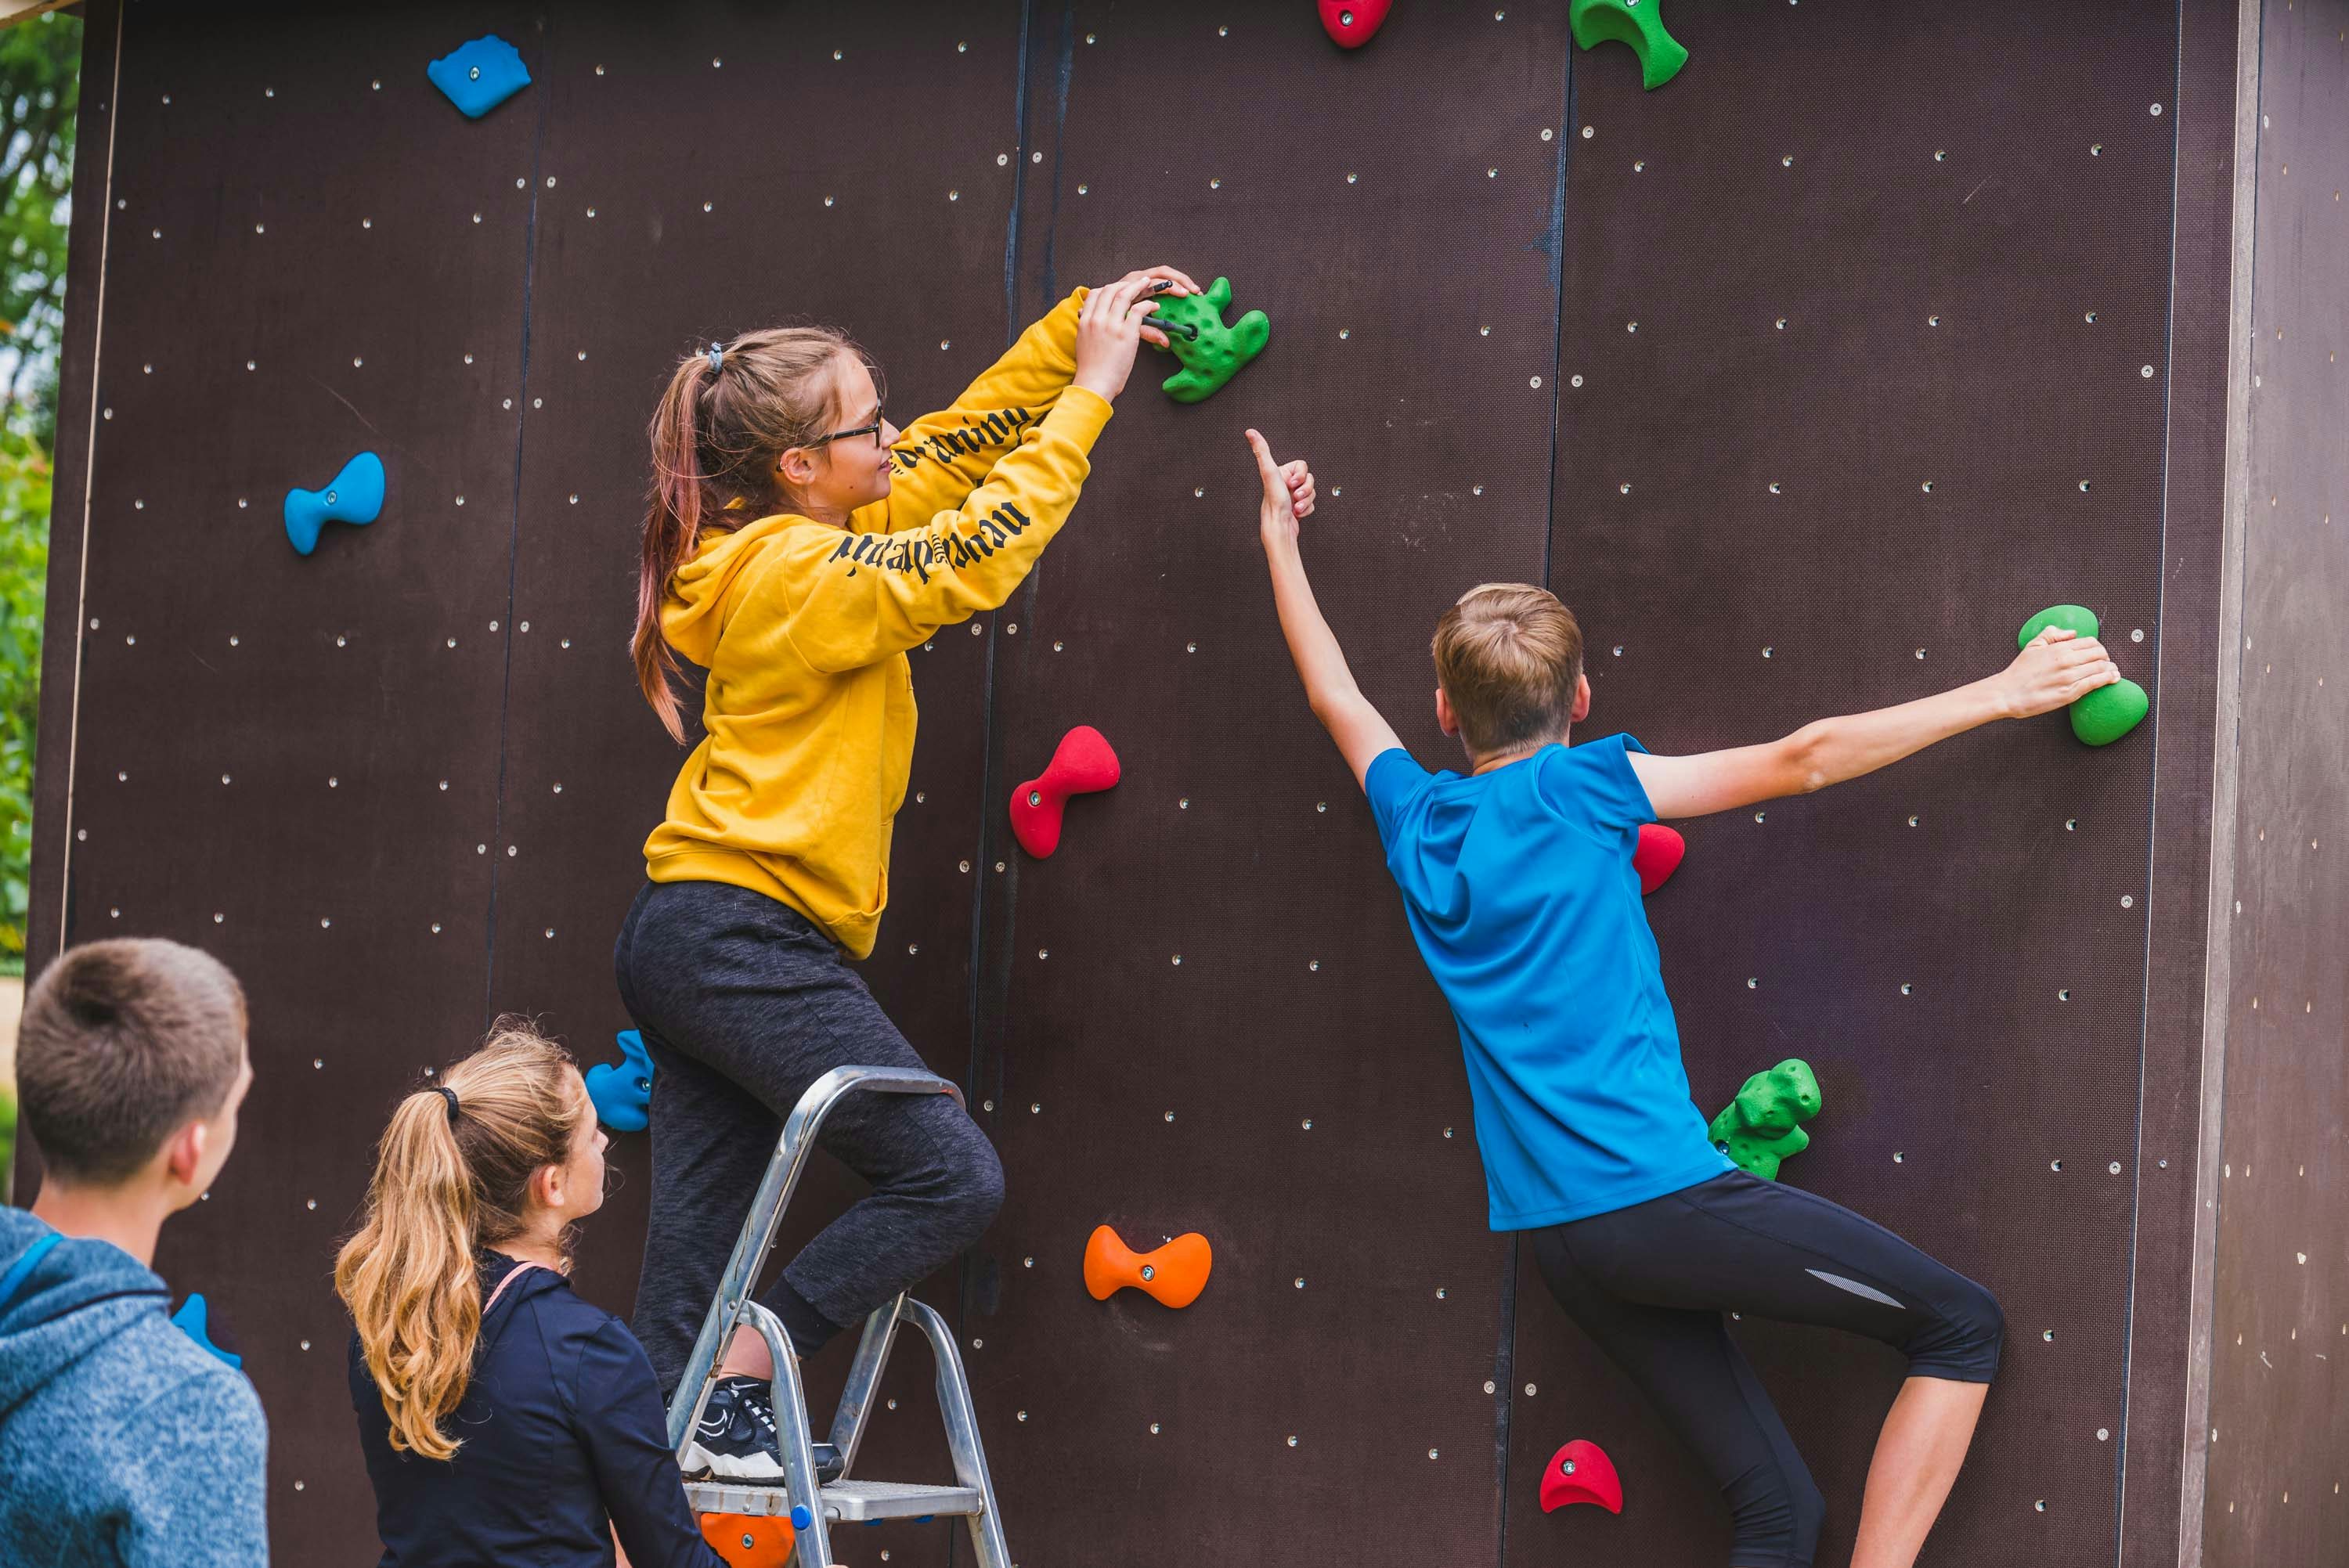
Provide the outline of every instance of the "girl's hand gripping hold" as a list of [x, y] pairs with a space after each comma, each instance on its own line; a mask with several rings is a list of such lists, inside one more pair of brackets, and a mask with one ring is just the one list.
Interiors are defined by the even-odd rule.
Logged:
[[1163, 330], [1144, 325], [1161, 294], [1179, 295], [1201, 292], [1188, 275], [1165, 265], [1131, 272], [1115, 283], [1090, 291], [1080, 313], [1076, 348], [1077, 368], [1072, 381], [1112, 403], [1123, 389], [1133, 366], [1140, 342], [1146, 339], [1157, 346], [1165, 346], [1168, 341]]

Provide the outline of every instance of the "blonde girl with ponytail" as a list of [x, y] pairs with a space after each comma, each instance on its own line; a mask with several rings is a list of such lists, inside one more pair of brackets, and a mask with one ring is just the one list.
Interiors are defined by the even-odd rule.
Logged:
[[609, 1568], [616, 1537], [636, 1568], [718, 1568], [689, 1510], [666, 1433], [661, 1395], [643, 1351], [620, 1320], [575, 1296], [568, 1284], [574, 1224], [602, 1205], [605, 1142], [580, 1075], [564, 1050], [520, 1017], [502, 1017], [476, 1052], [400, 1100], [380, 1141], [361, 1224], [337, 1254], [334, 1284], [354, 1319], [348, 1374], [367, 1466], [377, 1494], [384, 1568], [444, 1568], [514, 1560], [558, 1568]]

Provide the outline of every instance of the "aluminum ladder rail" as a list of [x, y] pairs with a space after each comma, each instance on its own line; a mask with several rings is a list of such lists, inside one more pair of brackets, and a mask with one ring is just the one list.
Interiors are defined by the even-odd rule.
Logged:
[[[967, 1378], [951, 1328], [934, 1309], [902, 1294], [868, 1315], [830, 1432], [840, 1480], [821, 1481], [797, 1356], [781, 1322], [751, 1295], [822, 1123], [836, 1103], [852, 1091], [962, 1096], [954, 1083], [926, 1072], [849, 1066], [828, 1071], [807, 1088], [789, 1117], [667, 1411], [668, 1438], [680, 1461], [717, 1377], [724, 1348], [739, 1327], [760, 1334], [775, 1367], [771, 1392], [786, 1482], [783, 1487], [713, 1480], [685, 1483], [689, 1503], [698, 1512], [790, 1516], [796, 1529], [795, 1568], [831, 1568], [830, 1527], [833, 1522], [866, 1522], [895, 1518], [964, 1517], [970, 1531], [977, 1568], [1011, 1568]], [[908, 1318], [930, 1343], [936, 1361], [936, 1388], [957, 1480], [951, 1487], [848, 1480], [898, 1327]]]

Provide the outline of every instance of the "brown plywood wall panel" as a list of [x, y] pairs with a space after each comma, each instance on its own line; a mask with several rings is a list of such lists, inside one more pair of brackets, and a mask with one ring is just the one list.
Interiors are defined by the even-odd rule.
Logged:
[[2195, 1225], [2208, 981], [2205, 964], [2213, 894], [2212, 768], [2225, 644], [2224, 579], [2228, 381], [2237, 15], [2223, 4], [2181, 7], [2176, 99], [2166, 106], [2177, 141], [2164, 514], [2161, 526], [2162, 614], [2155, 666], [2155, 775], [2148, 885], [2146, 1020], [2137, 1144], [2153, 1157], [2137, 1161], [2132, 1263], [2131, 1341], [2121, 1454], [2119, 1562], [2127, 1568], [2178, 1563], [2188, 1542], [2179, 1501], [2200, 1487], [2186, 1463], [2200, 1359], [2193, 1329]]
[[2338, 853], [2349, 808], [2349, 305], [2342, 259], [2349, 253], [2349, 5], [2265, 5], [2259, 36], [2247, 514], [2244, 520], [2237, 810], [2232, 821], [2236, 872], [2229, 930], [2233, 968], [2217, 1190], [2217, 1245], [2203, 1544], [2210, 1566], [2340, 1562], [2349, 1530], [2349, 1237], [2340, 1216], [2349, 1188], [2349, 873]]
[[[78, 636], [48, 646], [50, 678], [76, 696], [71, 739], [50, 730], [44, 768], [71, 767], [70, 848], [62, 912], [45, 888], [46, 928], [70, 943], [119, 934], [167, 936], [202, 946], [232, 965], [248, 988], [255, 1074], [238, 1150], [206, 1201], [165, 1229], [156, 1264], [178, 1293], [202, 1292], [223, 1340], [240, 1352], [272, 1421], [269, 1505], [285, 1561], [350, 1555], [372, 1539], [372, 1514], [343, 1377], [347, 1320], [328, 1284], [333, 1249], [358, 1206], [388, 1103], [479, 1031], [488, 981], [510, 531], [528, 212], [512, 190], [534, 129], [527, 112], [472, 126], [446, 112], [420, 65], [458, 40], [448, 18], [403, 10], [354, 21], [289, 12], [242, 22], [232, 51], [213, 16], [150, 5], [122, 19], [111, 165], [80, 170], [76, 199], [106, 213], [104, 317], [97, 343], [87, 552], [80, 581], [52, 582], [52, 598], [78, 605]], [[360, 449], [378, 451], [390, 474], [383, 522], [331, 532], [306, 560], [289, 548], [279, 508], [288, 487], [321, 488]], [[493, 6], [469, 19], [520, 32], [523, 15]], [[92, 85], [113, 76], [114, 60], [91, 58]]]
[[[651, 30], [635, 13], [580, 11], [549, 29], [540, 82], [549, 126], [537, 162], [529, 424], [521, 451], [514, 614], [518, 626], [505, 748], [506, 825], [523, 852], [502, 868], [497, 932], [499, 1006], [547, 1009], [601, 1058], [629, 1022], [613, 985], [612, 941], [645, 872], [641, 852], [682, 759], [637, 692], [626, 652], [636, 600], [636, 546], [649, 460], [644, 427], [678, 357], [756, 327], [804, 319], [840, 325], [878, 362], [891, 413], [900, 423], [948, 403], [1004, 346], [1008, 316], [1004, 255], [1017, 187], [1019, 6], [1000, 5], [843, 12], [812, 28], [805, 12], [699, 7]], [[889, 912], [864, 975], [932, 1068], [960, 1081], [969, 1072], [971, 967], [989, 644], [955, 626], [913, 655], [919, 726], [913, 777], [895, 835]], [[925, 1344], [910, 1332], [900, 1338], [859, 1474], [947, 1480]], [[582, 1288], [622, 1311], [636, 1291], [648, 1181], [643, 1137], [619, 1139], [624, 1181], [597, 1226]], [[842, 1531], [834, 1555], [844, 1564], [944, 1559], [947, 1524]], [[843, 1169], [819, 1156], [787, 1219], [776, 1266], [862, 1190]], [[781, 83], [790, 83], [791, 129], [745, 138], [740, 117]], [[822, 1425], [856, 1337], [848, 1333], [809, 1369]], [[952, 109], [960, 129], [943, 145], [936, 119], [871, 116], [872, 104], [895, 97]], [[959, 1270], [947, 1270], [920, 1293], [952, 1316], [957, 1311]]]
[[[712, 337], [799, 315], [837, 321], [897, 372], [894, 408], [947, 403], [1004, 343], [1019, 13], [940, 12], [934, 63], [903, 58], [901, 16], [835, 21], [820, 48], [790, 21], [713, 12], [647, 49], [639, 18], [543, 29], [533, 14], [440, 8], [364, 27], [266, 11], [231, 26], [135, 6], [125, 20], [89, 562], [66, 940], [132, 930], [201, 943], [235, 966], [253, 994], [257, 1081], [243, 1147], [209, 1203], [169, 1230], [159, 1264], [178, 1288], [205, 1291], [218, 1334], [243, 1352], [272, 1418], [272, 1529], [289, 1559], [356, 1554], [374, 1538], [342, 1373], [347, 1321], [325, 1284], [333, 1246], [356, 1212], [383, 1116], [424, 1067], [460, 1056], [495, 1011], [532, 1013], [590, 1062], [615, 1057], [610, 947], [678, 758], [636, 693], [626, 655], [649, 413], [674, 356]], [[954, 861], [976, 852], [986, 647], [964, 638], [923, 659], [916, 799], [901, 825], [892, 941], [866, 973], [940, 1071], [968, 1074], [973, 892]], [[802, 108], [845, 122], [885, 85], [964, 107], [994, 134], [929, 191], [886, 178], [928, 151], [929, 127], [787, 154], [726, 134], [719, 83], [768, 81], [818, 67]], [[382, 519], [364, 530], [333, 527], [308, 560], [287, 548], [278, 506], [287, 485], [318, 486], [357, 449], [378, 450], [391, 476]], [[625, 1315], [636, 1280], [646, 1176], [641, 1137], [615, 1140], [615, 1191], [583, 1246], [582, 1293]], [[534, 82], [480, 121], [466, 121], [423, 79], [423, 63], [488, 30], [520, 46]], [[867, 1466], [946, 1474], [918, 1346], [894, 1365]], [[801, 1234], [847, 1201], [854, 1181], [821, 1158], [802, 1189]], [[946, 1553], [944, 1525], [897, 1532], [894, 1561]], [[820, 1399], [835, 1388], [847, 1345], [811, 1369]], [[833, 191], [847, 200], [820, 239], [808, 225]], [[839, 1555], [862, 1563], [881, 1548], [861, 1532]], [[926, 1292], [953, 1311], [953, 1272]]]
[[[2123, 670], [2161, 697], [2156, 662], [2173, 622], [2208, 651], [2216, 494], [2199, 497], [2201, 593], [2163, 597], [2178, 35], [2150, 9], [1978, 6], [1934, 16], [1851, 9], [1676, 5], [1672, 25], [1710, 46], [1669, 89], [1647, 95], [1621, 57], [1577, 59], [1549, 582], [1583, 619], [1595, 699], [1588, 732], [1630, 731], [1658, 752], [1763, 741], [1820, 717], [1905, 701], [1995, 672], [2014, 656], [2016, 627], [2049, 603], [2091, 605]], [[1754, 1071], [1800, 1056], [1818, 1072], [1826, 1107], [1783, 1179], [1861, 1211], [1994, 1291], [2009, 1319], [2003, 1374], [1926, 1561], [2095, 1562], [2116, 1554], [2132, 1338], [2131, 1263], [2144, 1235], [2183, 1237], [2192, 1180], [2191, 1123], [2143, 1124], [2140, 1082], [2189, 1072], [2199, 1033], [2152, 1037], [2146, 1004], [2157, 724], [2101, 752], [2082, 748], [2057, 717], [1985, 729], [1826, 792], [1687, 823], [1688, 861], [1650, 903], [1696, 1098], [1710, 1114]], [[1673, 1564], [1710, 1562], [1728, 1548], [1727, 1511], [1617, 1371], [1564, 1319], [1520, 1250], [1508, 1558], [1602, 1552], [1636, 1510], [1642, 1550]], [[1821, 1562], [1847, 1554], [1870, 1449], [1904, 1365], [1897, 1351], [1823, 1330], [1744, 1321], [1734, 1329], [1803, 1449], [1829, 1504]], [[1537, 1510], [1539, 1468], [1571, 1437], [1599, 1439], [1626, 1474], [1626, 1519]], [[2133, 1345], [2178, 1376], [2185, 1323], [2173, 1307], [2160, 1341]], [[2199, 912], [2202, 889], [2190, 872], [2163, 889]], [[2224, 213], [2225, 183], [2202, 181], [2188, 197]], [[2142, 1436], [2174, 1456], [2175, 1415]], [[2183, 1303], [2176, 1273], [2147, 1296]], [[2182, 757], [2208, 758], [2188, 725]]]
[[[1488, 1561], [1499, 1510], [1494, 1383], [1506, 1246], [1489, 1233], [1453, 1025], [1412, 949], [1357, 788], [1306, 707], [1270, 612], [1246, 427], [1314, 465], [1321, 505], [1305, 528], [1319, 593], [1366, 689], [1424, 755], [1440, 756], [1424, 646], [1438, 611], [1472, 583], [1540, 575], [1555, 334], [1554, 235], [1568, 41], [1562, 14], [1446, 5], [1399, 10], [1372, 49], [1338, 55], [1305, 7], [1169, 25], [1128, 6], [1078, 4], [1033, 32], [1030, 117], [1051, 116], [1022, 232], [1027, 314], [1071, 287], [1161, 261], [1232, 282], [1231, 318], [1260, 307], [1273, 324], [1265, 353], [1210, 401], [1186, 408], [1158, 394], [1170, 362], [1146, 356], [1099, 447], [1083, 505], [1034, 575], [999, 645], [980, 1085], [1011, 1183], [989, 1250], [1000, 1287], [970, 1323], [979, 1388], [1023, 1562], [1084, 1563], [1106, 1530], [1173, 1556], [1391, 1564]], [[1006, 831], [1009, 797], [1075, 724], [1101, 727], [1122, 757], [1118, 788], [1075, 802], [1056, 855], [1029, 859]], [[1195, 1229], [1216, 1249], [1206, 1294], [1179, 1314], [1131, 1292], [1096, 1304], [1080, 1279], [1085, 1237], [1104, 1222], [1140, 1248]]]

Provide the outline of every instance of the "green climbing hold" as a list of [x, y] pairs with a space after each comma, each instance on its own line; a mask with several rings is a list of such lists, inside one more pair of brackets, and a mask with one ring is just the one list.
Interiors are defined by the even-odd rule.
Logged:
[[1817, 1115], [1822, 1106], [1821, 1091], [1811, 1068], [1800, 1058], [1790, 1058], [1748, 1078], [1730, 1105], [1713, 1119], [1707, 1133], [1717, 1148], [1741, 1168], [1764, 1180], [1776, 1181], [1783, 1160], [1806, 1149], [1810, 1140], [1801, 1125]]
[[1269, 332], [1268, 319], [1261, 310], [1251, 310], [1228, 327], [1221, 318], [1232, 297], [1228, 279], [1218, 276], [1204, 294], [1159, 298], [1149, 324], [1166, 332], [1171, 343], [1160, 351], [1173, 353], [1183, 367], [1161, 385], [1168, 396], [1179, 403], [1198, 403], [1217, 391], [1266, 346]]
[[1586, 50], [1602, 42], [1616, 41], [1629, 45], [1640, 60], [1644, 88], [1651, 91], [1671, 80], [1687, 62], [1688, 51], [1664, 29], [1661, 17], [1661, 0], [1572, 0], [1568, 19], [1576, 44]]
[[2058, 604], [2038, 613], [2024, 624], [2018, 634], [2018, 648], [2027, 647], [2041, 632], [2052, 626], [2071, 631], [2081, 637], [2094, 637], [2098, 634], [2099, 622], [2095, 614], [2085, 607], [2075, 604]]
[[2073, 703], [2068, 710], [2071, 726], [2076, 738], [2086, 745], [2101, 748], [2127, 735], [2149, 712], [2149, 696], [2137, 682], [2125, 678], [2092, 691]]
[[[2075, 736], [2085, 744], [2099, 747], [2112, 743], [2129, 733], [2149, 712], [2149, 696], [2139, 684], [2127, 678], [2092, 691], [2070, 705], [2068, 714]], [[2077, 604], [2057, 604], [2036, 614], [2018, 632], [2018, 647], [2026, 647], [2041, 632], [2051, 625], [2073, 631], [2078, 636], [2094, 637], [2099, 634], [2099, 621], [2093, 612]]]

